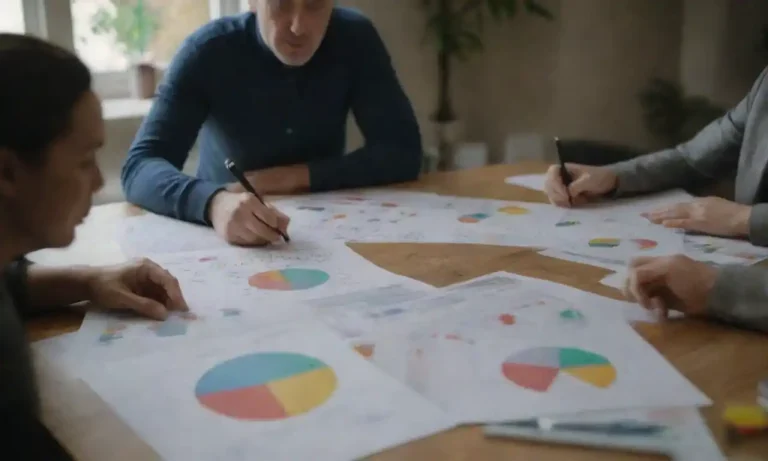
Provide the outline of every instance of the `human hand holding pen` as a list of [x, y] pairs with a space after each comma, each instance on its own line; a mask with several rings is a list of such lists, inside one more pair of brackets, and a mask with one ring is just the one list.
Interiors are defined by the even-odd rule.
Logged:
[[211, 201], [208, 213], [209, 219], [217, 233], [231, 244], [245, 246], [259, 246], [278, 242], [283, 239], [281, 233], [287, 236], [287, 230], [290, 218], [273, 207], [263, 203], [254, 195], [248, 192], [231, 192], [223, 189], [217, 193]]
[[[255, 197], [263, 206], [270, 208], [259, 193], [255, 189], [246, 177], [244, 173], [240, 170], [232, 160], [228, 159], [225, 162], [225, 166], [236, 179], [243, 188], [245, 190]], [[272, 231], [278, 233], [286, 242], [290, 242], [290, 239], [284, 229], [279, 228], [264, 222], [257, 214], [256, 216], [262, 223], [270, 227]], [[284, 214], [283, 216], [287, 218]]]
[[[552, 204], [562, 207], [568, 207], [580, 205], [608, 193], [616, 188], [618, 179], [615, 173], [608, 168], [568, 163], [563, 165], [557, 164], [550, 166], [546, 174], [544, 190]], [[565, 185], [561, 171], [566, 168], [573, 181], [567, 186]]]

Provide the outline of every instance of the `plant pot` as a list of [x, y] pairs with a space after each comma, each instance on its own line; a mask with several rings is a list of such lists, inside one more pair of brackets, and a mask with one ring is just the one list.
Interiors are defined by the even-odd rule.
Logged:
[[134, 99], [150, 99], [154, 97], [157, 84], [157, 70], [155, 66], [149, 63], [140, 63], [133, 66], [131, 74], [132, 78], [131, 85], [131, 94]]
[[449, 170], [453, 168], [453, 163], [456, 146], [463, 141], [465, 134], [465, 126], [462, 120], [457, 119], [449, 122], [433, 122], [435, 131], [435, 136], [439, 157], [438, 170]]

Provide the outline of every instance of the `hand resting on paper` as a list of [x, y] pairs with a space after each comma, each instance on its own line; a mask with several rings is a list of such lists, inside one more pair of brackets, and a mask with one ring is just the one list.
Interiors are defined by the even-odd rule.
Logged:
[[[169, 311], [176, 310], [187, 311], [188, 307], [176, 278], [157, 264], [147, 259], [138, 259], [123, 264], [107, 266], [85, 266], [51, 267], [40, 264], [30, 264], [26, 276], [26, 290], [28, 299], [23, 309], [31, 311], [73, 305], [80, 302], [89, 301], [95, 305], [107, 309], [126, 309], [151, 318], [161, 320], [167, 317]], [[18, 263], [14, 263], [14, 267], [18, 267]]]
[[103, 267], [95, 270], [90, 278], [90, 301], [105, 308], [115, 308], [130, 309], [144, 316], [158, 320], [162, 320], [166, 318], [170, 310], [188, 311], [188, 306], [183, 296], [177, 279], [166, 270], [148, 259], [140, 259], [129, 263], [113, 266]]
[[232, 244], [244, 246], [259, 246], [280, 241], [281, 235], [271, 228], [277, 228], [286, 234], [290, 220], [287, 216], [272, 206], [262, 204], [260, 200], [252, 194], [247, 192], [233, 192], [225, 190], [217, 193], [211, 201], [209, 212], [209, 218], [216, 232], [228, 242]]
[[752, 207], [736, 203], [717, 197], [698, 198], [690, 202], [680, 203], [668, 206], [643, 214], [646, 218], [655, 223], [667, 227], [726, 237], [745, 237], [749, 235], [749, 221]]
[[551, 165], [546, 174], [544, 189], [551, 203], [561, 207], [569, 207], [568, 192], [572, 198], [574, 206], [583, 204], [608, 193], [616, 188], [618, 179], [617, 175], [611, 170], [607, 168], [567, 163], [566, 167], [574, 181], [566, 188], [561, 178], [560, 165]]
[[665, 257], [647, 257], [634, 259], [630, 264], [624, 290], [625, 295], [632, 301], [637, 302], [645, 308], [660, 311], [666, 318], [670, 310], [675, 310], [691, 316], [704, 315], [706, 311], [709, 296], [713, 289], [717, 276], [717, 270], [708, 264], [693, 260], [685, 256], [676, 255]]

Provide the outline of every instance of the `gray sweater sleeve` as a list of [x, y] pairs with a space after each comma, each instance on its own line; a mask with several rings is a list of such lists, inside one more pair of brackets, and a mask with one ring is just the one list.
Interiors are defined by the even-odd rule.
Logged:
[[685, 188], [694, 186], [723, 177], [724, 173], [735, 171], [738, 163], [741, 146], [748, 117], [755, 97], [764, 81], [768, 68], [765, 68], [757, 79], [749, 93], [733, 108], [720, 118], [710, 123], [690, 140], [675, 147], [614, 164], [609, 167], [618, 175], [618, 185], [615, 195], [622, 196], [654, 192], [676, 188]]
[[732, 265], [719, 266], [716, 282], [708, 301], [707, 312], [711, 317], [743, 327], [768, 332], [768, 269], [759, 267]]

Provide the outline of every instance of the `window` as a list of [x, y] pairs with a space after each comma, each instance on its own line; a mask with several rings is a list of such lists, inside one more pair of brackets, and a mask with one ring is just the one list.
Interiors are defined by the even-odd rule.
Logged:
[[127, 71], [134, 63], [142, 61], [150, 62], [162, 68], [170, 61], [183, 41], [188, 35], [211, 19], [209, 0], [72, 0], [72, 19], [75, 51], [89, 66], [95, 73]]
[[25, 31], [24, 13], [22, 0], [2, 0], [0, 3], [0, 32], [24, 33]]
[[163, 69], [171, 60], [185, 38], [195, 30], [213, 18], [242, 12], [240, 0], [0, 0], [0, 30], [25, 31], [45, 38], [78, 54], [94, 73], [94, 87], [103, 99], [118, 99], [129, 98], [134, 93], [136, 73], [134, 64], [140, 61], [152, 63], [162, 75]]

